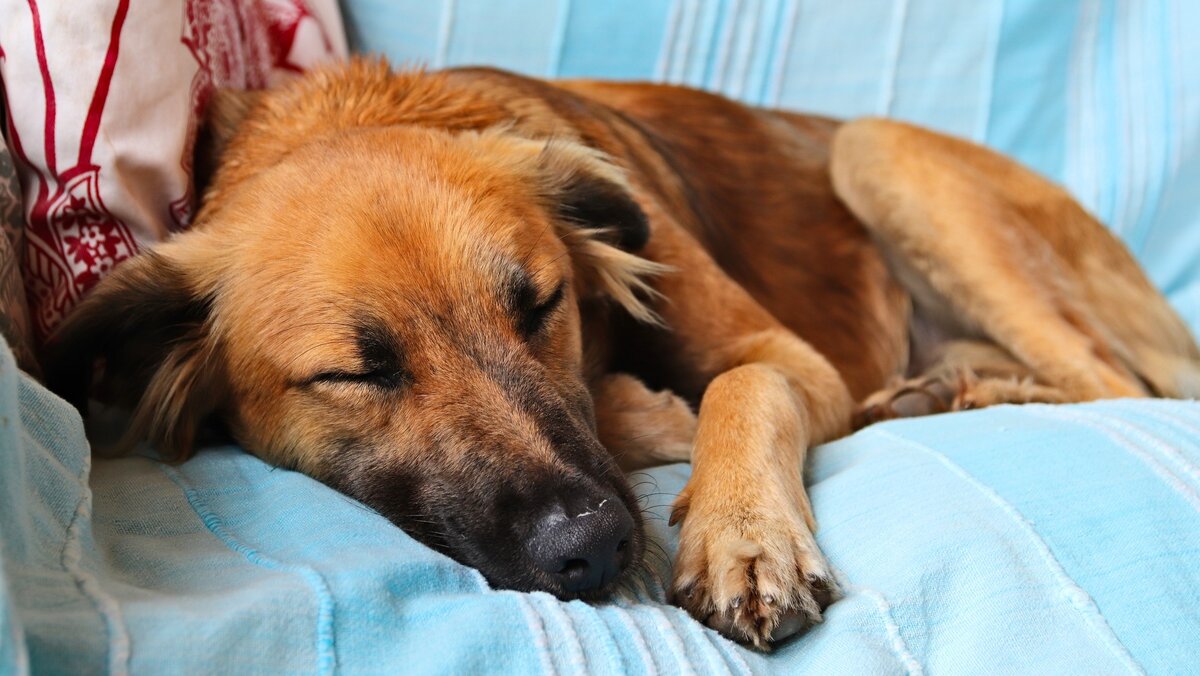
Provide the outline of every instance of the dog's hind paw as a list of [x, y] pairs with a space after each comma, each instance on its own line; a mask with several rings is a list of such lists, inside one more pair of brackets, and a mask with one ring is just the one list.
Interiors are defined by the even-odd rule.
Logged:
[[804, 520], [764, 512], [716, 515], [686, 498], [675, 513], [685, 515], [672, 588], [673, 602], [728, 638], [768, 651], [770, 643], [781, 640], [822, 621], [822, 612], [839, 595], [829, 568]]
[[852, 425], [855, 430], [877, 422], [899, 418], [922, 416], [958, 410], [962, 394], [966, 388], [965, 378], [948, 379], [933, 377], [924, 377], [894, 383], [889, 387], [872, 394], [863, 402], [853, 416]]

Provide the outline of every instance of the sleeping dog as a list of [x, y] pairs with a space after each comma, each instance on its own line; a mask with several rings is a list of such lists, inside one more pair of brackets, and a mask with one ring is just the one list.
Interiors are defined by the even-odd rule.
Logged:
[[674, 601], [727, 636], [762, 647], [815, 622], [838, 592], [813, 535], [816, 524], [802, 478], [807, 449], [880, 419], [1019, 402], [1077, 402], [1108, 397], [1200, 396], [1200, 352], [1188, 331], [1120, 243], [1063, 190], [988, 149], [898, 122], [870, 119], [847, 122], [748, 107], [714, 95], [672, 86], [581, 81], [546, 82], [488, 69], [393, 73], [380, 61], [358, 61], [316, 72], [265, 93], [218, 95], [196, 167], [205, 198], [192, 229], [120, 266], [88, 296], [47, 345], [50, 385], [77, 403], [95, 395], [133, 411], [129, 441], [149, 440], [162, 452], [186, 459], [201, 423], [218, 419], [241, 445], [270, 463], [299, 470], [369, 505], [418, 539], [481, 572], [497, 587], [547, 591], [563, 599], [600, 597], [644, 555], [643, 527], [624, 470], [690, 459], [693, 471], [670, 516], [682, 529], [671, 589]]

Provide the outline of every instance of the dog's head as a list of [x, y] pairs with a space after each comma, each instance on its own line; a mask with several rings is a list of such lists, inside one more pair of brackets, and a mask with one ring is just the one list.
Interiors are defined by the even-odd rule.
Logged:
[[[298, 469], [362, 501], [425, 543], [479, 569], [497, 586], [576, 596], [600, 591], [642, 555], [642, 527], [630, 488], [595, 434], [591, 399], [583, 375], [579, 303], [586, 298], [607, 295], [641, 318], [650, 318], [637, 293], [656, 266], [632, 254], [648, 237], [647, 221], [616, 169], [597, 154], [576, 143], [533, 141], [503, 130], [455, 131], [410, 125], [345, 127], [297, 141], [281, 153], [267, 147], [279, 140], [250, 126], [236, 135], [194, 229], [121, 265], [87, 297], [51, 340], [50, 384], [77, 401], [97, 390], [134, 410], [134, 436], [149, 439], [163, 451], [187, 456], [200, 421], [217, 415], [243, 446], [271, 463]], [[80, 378], [100, 370], [89, 385]]]

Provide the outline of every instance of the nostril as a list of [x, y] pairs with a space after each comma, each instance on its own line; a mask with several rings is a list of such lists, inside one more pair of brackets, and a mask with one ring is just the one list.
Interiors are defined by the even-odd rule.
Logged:
[[568, 516], [562, 506], [557, 506], [539, 520], [527, 542], [527, 549], [535, 565], [556, 580], [565, 592], [576, 593], [602, 588], [618, 576], [629, 562], [630, 536], [633, 531], [633, 520], [631, 514], [617, 498], [611, 497], [591, 501], [592, 508], [579, 510], [575, 516]]
[[589, 567], [588, 561], [579, 558], [567, 560], [558, 574], [568, 577], [575, 577], [586, 574]]

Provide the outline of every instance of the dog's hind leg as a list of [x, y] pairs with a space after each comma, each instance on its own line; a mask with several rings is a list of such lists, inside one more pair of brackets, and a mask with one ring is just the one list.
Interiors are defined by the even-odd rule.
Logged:
[[604, 376], [591, 386], [594, 403], [598, 435], [601, 442], [609, 451], [622, 469], [627, 472], [663, 464], [689, 461], [697, 425], [696, 416], [687, 402], [671, 391], [652, 391], [642, 381], [631, 375], [622, 373], [612, 373]]
[[1200, 353], [1184, 324], [1146, 278], [1126, 248], [1061, 189], [1014, 162], [985, 148], [904, 124], [880, 120], [861, 120], [845, 124], [834, 136], [830, 169], [835, 191], [872, 234], [887, 257], [892, 271], [912, 295], [916, 314], [955, 336], [996, 343], [1028, 370], [1033, 382], [1054, 390], [1065, 402], [1129, 396], [1188, 396], [1200, 381]]

